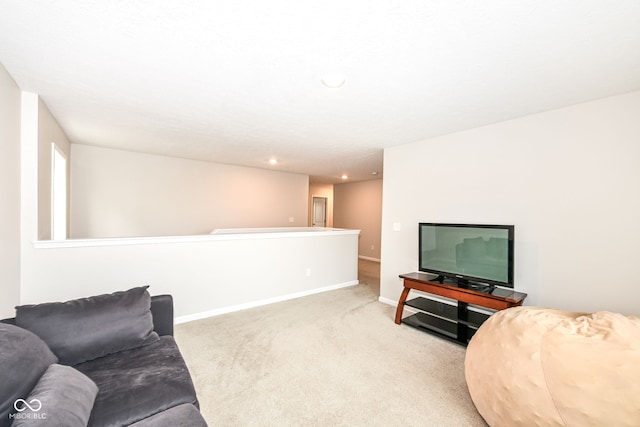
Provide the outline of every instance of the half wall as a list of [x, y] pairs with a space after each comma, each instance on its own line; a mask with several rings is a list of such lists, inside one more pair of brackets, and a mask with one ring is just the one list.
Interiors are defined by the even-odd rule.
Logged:
[[359, 230], [344, 230], [330, 229], [325, 231], [239, 233], [234, 234], [143, 238], [69, 240], [60, 242], [44, 241], [34, 242], [31, 263], [33, 267], [23, 276], [21, 304], [64, 300], [127, 289], [136, 286], [148, 284], [151, 295], [168, 293], [173, 295], [177, 320], [186, 321], [357, 284], [357, 258]]

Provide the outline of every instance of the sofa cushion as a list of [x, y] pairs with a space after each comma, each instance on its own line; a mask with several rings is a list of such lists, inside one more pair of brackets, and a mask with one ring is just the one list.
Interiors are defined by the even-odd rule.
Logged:
[[0, 323], [0, 368], [1, 372], [0, 389], [0, 426], [4, 427], [12, 423], [8, 415], [16, 412], [13, 405], [17, 399], [25, 399], [43, 374], [51, 364], [56, 363], [57, 359], [43, 340], [31, 332], [13, 325]]
[[83, 427], [87, 425], [98, 389], [94, 382], [80, 372], [71, 367], [57, 364], [51, 364], [29, 395], [26, 401], [30, 406], [25, 405], [21, 407], [20, 417], [17, 416], [11, 427], [42, 426], [44, 421], [48, 425], [71, 427]]
[[169, 409], [135, 423], [130, 427], [208, 427], [204, 419], [196, 407], [191, 404], [183, 404]]
[[150, 296], [146, 289], [148, 285], [123, 291], [63, 302], [16, 306], [16, 324], [35, 333], [45, 341], [58, 358], [61, 364], [72, 365], [121, 351], [142, 346], [158, 340], [158, 336], [153, 330], [153, 322], [150, 310]]
[[191, 378], [186, 365], [172, 336], [163, 336], [158, 341], [146, 346], [121, 352], [74, 366], [96, 383], [99, 388], [89, 425], [95, 426], [128, 425], [167, 409], [185, 403], [197, 404], [196, 395]]

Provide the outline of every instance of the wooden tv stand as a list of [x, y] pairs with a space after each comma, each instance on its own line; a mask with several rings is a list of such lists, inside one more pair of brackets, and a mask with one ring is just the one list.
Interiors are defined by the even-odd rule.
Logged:
[[[456, 284], [435, 282], [432, 274], [414, 272], [400, 275], [404, 282], [404, 288], [398, 303], [395, 319], [396, 324], [404, 323], [463, 345], [467, 344], [477, 329], [490, 315], [474, 309], [473, 306], [496, 311], [522, 305], [527, 294], [503, 288], [472, 288], [460, 287]], [[456, 305], [446, 303], [425, 297], [419, 297], [406, 301], [411, 289], [456, 300]], [[417, 310], [416, 314], [402, 318], [405, 305]]]

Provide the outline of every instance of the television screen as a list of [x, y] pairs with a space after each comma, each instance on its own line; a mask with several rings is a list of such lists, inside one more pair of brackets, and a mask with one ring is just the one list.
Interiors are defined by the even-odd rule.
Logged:
[[462, 283], [471, 282], [484, 283], [509, 287], [513, 287], [513, 265], [514, 253], [513, 246], [514, 226], [503, 225], [444, 224], [438, 223], [419, 223], [419, 270], [436, 274], [448, 278], [456, 279]]

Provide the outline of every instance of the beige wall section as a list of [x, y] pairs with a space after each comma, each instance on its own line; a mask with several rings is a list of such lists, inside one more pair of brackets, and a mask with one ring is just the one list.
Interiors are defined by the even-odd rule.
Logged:
[[382, 206], [382, 179], [352, 183], [338, 184], [334, 186], [334, 226], [340, 228], [357, 229], [361, 230], [359, 242], [359, 256], [367, 259], [380, 260], [381, 252], [381, 228]]
[[323, 197], [327, 198], [327, 227], [333, 227], [333, 198], [334, 200], [333, 191], [333, 184], [309, 184], [308, 221], [308, 226], [312, 226], [313, 204], [313, 197]]
[[20, 172], [21, 92], [17, 85], [0, 63], [0, 318], [12, 317], [15, 313], [14, 306], [19, 304], [20, 290]]
[[308, 175], [304, 175], [220, 164], [155, 155], [143, 154], [76, 144], [72, 144], [71, 179], [71, 238], [80, 238], [152, 236], [206, 234], [216, 228], [300, 226], [307, 226]]
[[[70, 183], [69, 177], [70, 163], [70, 142], [43, 101], [39, 97], [38, 102], [38, 240], [47, 240], [51, 238], [51, 203], [52, 185], [51, 176], [52, 154], [52, 148], [51, 144], [55, 143], [58, 148], [62, 151], [67, 159], [67, 195], [69, 195]], [[69, 211], [69, 197], [67, 197], [67, 212]], [[70, 216], [67, 213], [67, 223]]]
[[382, 233], [381, 300], [397, 301], [403, 286], [397, 275], [418, 269], [417, 226], [419, 221], [515, 224], [515, 287], [530, 295], [525, 304], [581, 311], [609, 310], [636, 315], [640, 314], [640, 283], [637, 269], [640, 231], [640, 95], [638, 91], [414, 143], [385, 149], [384, 191]]

